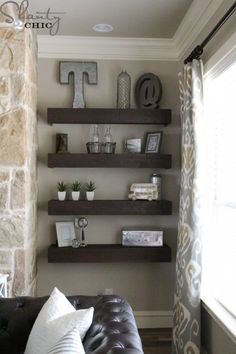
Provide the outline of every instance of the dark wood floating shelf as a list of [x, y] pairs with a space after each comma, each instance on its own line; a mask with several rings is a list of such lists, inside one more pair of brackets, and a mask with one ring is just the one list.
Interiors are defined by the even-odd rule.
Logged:
[[48, 108], [47, 115], [49, 124], [156, 124], [167, 125], [171, 123], [171, 109], [158, 109], [154, 110], [150, 109], [126, 109], [92, 108], [83, 109], [69, 108]]
[[90, 154], [65, 153], [61, 154], [48, 154], [48, 167], [54, 168], [55, 167], [71, 168], [76, 167], [99, 167], [114, 168], [118, 167], [125, 168], [163, 168], [167, 169], [171, 168], [171, 155], [157, 154], [104, 154]]
[[67, 200], [65, 201], [52, 200], [48, 202], [48, 214], [51, 215], [172, 215], [172, 202], [165, 200], [152, 201], [148, 201], [116, 200], [103, 200], [85, 201], [86, 200], [77, 201]]
[[48, 250], [48, 262], [51, 263], [94, 262], [100, 262], [98, 263], [107, 262], [171, 262], [171, 248], [165, 244], [163, 247], [124, 247], [121, 245], [113, 244], [95, 244], [82, 248], [62, 247], [58, 247], [55, 245], [51, 245]]

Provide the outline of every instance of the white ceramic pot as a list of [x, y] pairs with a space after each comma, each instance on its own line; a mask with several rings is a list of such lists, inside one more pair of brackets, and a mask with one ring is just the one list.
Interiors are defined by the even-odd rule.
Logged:
[[58, 200], [60, 201], [64, 201], [66, 198], [66, 191], [60, 192], [58, 190]]
[[90, 201], [94, 200], [94, 193], [95, 195], [94, 191], [90, 191], [92, 192], [86, 192], [86, 197], [88, 201]]
[[72, 191], [72, 197], [73, 201], [78, 201], [80, 196], [80, 191]]

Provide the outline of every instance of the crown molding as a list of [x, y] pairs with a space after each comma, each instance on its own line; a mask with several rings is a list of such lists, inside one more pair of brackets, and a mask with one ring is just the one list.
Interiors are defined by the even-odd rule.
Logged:
[[38, 54], [39, 58], [50, 58], [73, 59], [80, 59], [125, 60], [178, 60], [177, 51], [174, 43], [172, 39], [133, 38], [103, 37], [90, 37], [68, 36], [60, 36], [38, 35]]
[[186, 53], [186, 51], [190, 51], [192, 45], [199, 35], [223, 2], [225, 0], [199, 0], [197, 1], [193, 1], [176, 32], [173, 38], [175, 44], [178, 52], [178, 56], [179, 60], [183, 59], [183, 58]]
[[130, 38], [108, 37], [96, 37], [62, 36], [38, 35], [38, 57], [41, 58], [97, 60], [137, 60], [144, 61], [148, 60], [173, 61], [180, 61], [188, 50], [189, 52], [192, 45], [206, 25], [218, 9], [224, 0], [197, 0], [192, 3], [175, 34], [173, 38], [169, 39], [159, 38]]

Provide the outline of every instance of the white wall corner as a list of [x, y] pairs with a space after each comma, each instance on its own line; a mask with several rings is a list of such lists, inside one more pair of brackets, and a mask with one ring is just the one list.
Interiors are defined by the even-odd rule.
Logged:
[[137, 323], [138, 328], [172, 328], [173, 324], [173, 312], [171, 311], [134, 311], [134, 315]]
[[210, 58], [204, 65], [205, 77], [211, 76], [209, 77], [213, 78], [221, 72], [235, 61], [236, 55], [236, 33], [233, 33], [230, 37]]
[[38, 35], [38, 54], [39, 58], [50, 58], [73, 59], [119, 60], [178, 60], [177, 55], [177, 50], [172, 39], [133, 38], [120, 38], [116, 37], [112, 38], [96, 37], [62, 36]]
[[191, 47], [194, 42], [215, 13], [223, 2], [225, 0], [199, 0], [197, 1], [193, 1], [176, 32], [173, 38], [173, 40], [176, 46], [178, 59], [181, 60], [188, 50], [191, 51]]

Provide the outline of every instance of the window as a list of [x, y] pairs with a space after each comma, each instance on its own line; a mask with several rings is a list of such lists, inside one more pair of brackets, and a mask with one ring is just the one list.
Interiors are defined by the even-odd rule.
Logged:
[[[205, 148], [206, 152], [205, 157], [205, 168], [206, 172], [205, 181], [205, 204], [206, 212], [205, 214], [203, 242], [203, 292], [202, 296], [204, 301], [210, 298], [223, 310], [226, 312], [230, 319], [231, 332], [236, 336], [236, 218], [236, 50], [232, 50], [206, 77], [204, 86], [205, 90], [205, 109], [206, 137]], [[220, 319], [224, 322], [224, 318]]]

